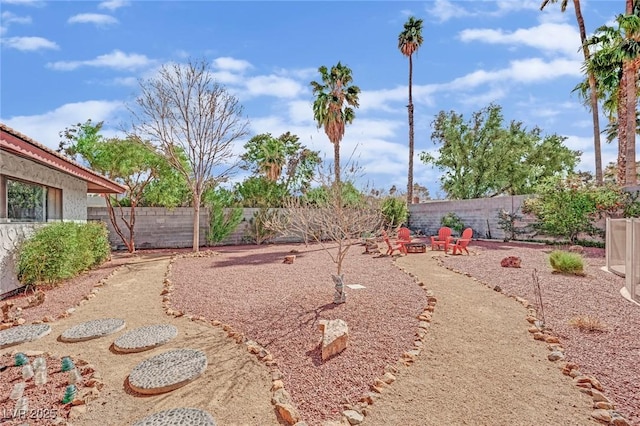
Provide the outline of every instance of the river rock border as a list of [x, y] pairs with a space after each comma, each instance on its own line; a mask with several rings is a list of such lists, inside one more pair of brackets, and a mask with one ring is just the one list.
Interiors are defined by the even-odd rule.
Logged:
[[[231, 325], [225, 324], [218, 320], [210, 321], [201, 316], [185, 315], [182, 311], [171, 308], [170, 297], [174, 288], [170, 277], [173, 263], [179, 258], [192, 257], [207, 257], [219, 255], [216, 251], [200, 251], [202, 252], [176, 255], [171, 258], [164, 276], [164, 287], [161, 292], [163, 309], [167, 315], [174, 317], [184, 317], [190, 320], [199, 322], [220, 328], [232, 339], [238, 344], [244, 344], [248, 352], [252, 354], [268, 368], [271, 375], [272, 385], [271, 389], [272, 397], [271, 401], [279, 419], [288, 425], [301, 426], [307, 425], [301, 418], [288, 391], [285, 389], [283, 380], [284, 376], [272, 354], [263, 346], [256, 341], [250, 340], [242, 333], [234, 329]], [[382, 376], [376, 379], [370, 386], [370, 390], [360, 397], [357, 403], [344, 405], [341, 418], [337, 420], [327, 420], [322, 425], [327, 426], [347, 424], [354, 425], [361, 423], [371, 406], [390, 385], [395, 382], [400, 366], [411, 366], [422, 351], [431, 322], [431, 316], [435, 309], [437, 299], [432, 290], [428, 290], [423, 282], [418, 279], [414, 274], [399, 266], [395, 263], [396, 257], [391, 257], [395, 266], [415, 280], [416, 284], [423, 288], [426, 293], [426, 305], [422, 312], [417, 316], [418, 324], [411, 349], [404, 352], [396, 365], [386, 365]]]
[[[595, 377], [582, 374], [577, 364], [568, 361], [562, 368], [562, 373], [573, 378], [573, 384], [582, 392], [592, 397], [593, 405], [592, 418], [602, 423], [618, 426], [630, 426], [628, 420], [619, 412], [615, 410], [615, 405], [609, 398], [604, 395], [602, 385]], [[527, 315], [526, 319], [531, 325], [528, 330], [534, 340], [545, 342], [549, 351], [547, 357], [550, 362], [565, 361], [565, 350], [560, 341], [558, 336], [554, 335], [551, 330], [545, 327], [542, 319], [538, 318], [536, 307], [526, 299], [518, 296], [504, 294], [499, 286], [495, 286], [474, 277], [469, 273], [445, 265], [441, 257], [437, 256], [438, 265], [457, 274], [463, 275], [489, 288], [515, 300], [527, 309]]]

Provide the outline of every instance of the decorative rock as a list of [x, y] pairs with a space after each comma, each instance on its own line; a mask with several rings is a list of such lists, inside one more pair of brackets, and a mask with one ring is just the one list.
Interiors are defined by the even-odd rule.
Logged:
[[562, 352], [558, 351], [553, 351], [548, 354], [548, 359], [553, 362], [555, 361], [562, 360], [564, 359], [564, 355]]
[[345, 321], [340, 319], [335, 320], [319, 320], [319, 330], [323, 333], [321, 345], [321, 356], [323, 361], [324, 361], [341, 352], [347, 348], [348, 340], [348, 327]]
[[364, 416], [360, 413], [354, 410], [346, 410], [341, 413], [345, 416], [351, 425], [356, 425], [362, 423], [364, 420]]
[[275, 407], [278, 414], [282, 420], [286, 422], [286, 424], [291, 425], [297, 423], [300, 417], [295, 408], [290, 404], [276, 404]]
[[500, 286], [499, 285], [495, 285], [497, 286], [493, 287], [493, 290], [497, 292], [501, 292], [502, 290]]
[[596, 409], [591, 413], [591, 417], [592, 417], [597, 420], [602, 422], [609, 423], [612, 419], [612, 417], [609, 411], [607, 410], [600, 409]]
[[158, 412], [136, 422], [133, 426], [179, 426], [183, 425], [198, 426], [215, 426], [216, 423], [213, 417], [207, 412], [199, 409], [191, 408], [176, 408]]
[[293, 264], [296, 258], [296, 256], [294, 255], [288, 255], [284, 257], [284, 259], [283, 263], [286, 264]]
[[203, 374], [207, 366], [207, 359], [205, 353], [199, 350], [187, 349], [176, 349], [151, 357], [137, 365], [132, 371], [129, 376], [129, 384], [134, 391], [143, 394], [157, 394], [170, 391], [185, 385]]
[[615, 408], [614, 404], [613, 404], [609, 402], [599, 401], [594, 403], [594, 408], [599, 409], [601, 409], [610, 410]]
[[175, 326], [167, 324], [159, 324], [140, 327], [126, 333], [114, 341], [114, 349], [119, 352], [128, 353], [139, 352], [147, 350], [164, 344], [177, 336], [178, 330]]
[[535, 332], [534, 334], [533, 332], [533, 338], [536, 340], [544, 341], [545, 339], [545, 335], [543, 333], [539, 332]]
[[521, 260], [519, 257], [513, 256], [508, 256], [510, 257], [503, 258], [500, 263], [502, 267], [520, 268], [521, 266]]
[[275, 380], [272, 382], [272, 386], [271, 390], [274, 392], [280, 389], [284, 388], [284, 384], [282, 380]]
[[17, 326], [1, 331], [0, 332], [0, 349], [19, 344], [32, 341], [40, 338], [50, 333], [51, 329], [50, 325], [44, 324], [38, 324], [36, 325], [25, 325]]
[[619, 413], [614, 411], [611, 414], [612, 419], [610, 424], [614, 426], [630, 426], [630, 423]]
[[392, 373], [388, 372], [386, 372], [381, 379], [384, 383], [389, 384], [393, 383], [396, 379], [396, 378]]
[[559, 343], [559, 338], [555, 336], [546, 336], [544, 340], [545, 340], [546, 343]]
[[283, 388], [280, 388], [273, 393], [272, 398], [272, 404], [276, 405], [279, 404], [284, 405], [291, 404], [291, 397], [289, 393]]
[[592, 389], [592, 391], [591, 395], [593, 399], [594, 402], [601, 402], [599, 401], [606, 402], [610, 402], [610, 400], [601, 392], [595, 389]]
[[80, 342], [102, 337], [122, 330], [125, 326], [125, 321], [121, 319], [111, 318], [94, 320], [79, 324], [64, 331], [60, 336], [60, 340], [64, 342]]

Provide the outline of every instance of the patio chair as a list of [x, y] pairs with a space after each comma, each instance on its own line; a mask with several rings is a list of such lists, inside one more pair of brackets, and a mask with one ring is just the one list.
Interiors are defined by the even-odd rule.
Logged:
[[471, 240], [473, 235], [473, 230], [470, 228], [466, 228], [463, 232], [461, 238], [457, 239], [450, 247], [452, 248], [452, 255], [456, 255], [458, 251], [461, 255], [463, 250], [469, 255], [467, 247]]
[[402, 227], [398, 229], [398, 240], [406, 242], [411, 242], [411, 230], [405, 227]]
[[388, 235], [385, 230], [382, 230], [382, 236], [384, 241], [387, 246], [387, 250], [386, 254], [389, 255], [393, 255], [393, 254], [396, 250], [400, 252], [400, 253], [407, 254], [406, 248], [403, 244], [407, 241], [395, 241], [395, 245], [391, 241]]
[[451, 240], [451, 236], [452, 230], [448, 227], [441, 227], [438, 232], [438, 236], [431, 236], [431, 246], [432, 250], [437, 250], [441, 247], [445, 248], [444, 249], [445, 253], [448, 251], [448, 247]]

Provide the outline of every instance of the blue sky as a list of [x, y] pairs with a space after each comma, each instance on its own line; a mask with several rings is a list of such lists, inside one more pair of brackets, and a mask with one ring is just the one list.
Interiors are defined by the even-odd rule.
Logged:
[[[312, 115], [313, 96], [308, 82], [318, 79], [317, 67], [341, 62], [352, 68], [354, 81], [362, 90], [355, 121], [347, 130], [341, 145], [343, 162], [353, 155], [364, 172], [360, 182], [379, 189], [406, 188], [408, 153], [407, 95], [408, 61], [397, 49], [397, 37], [409, 15], [424, 19], [424, 43], [414, 59], [415, 149], [414, 181], [428, 187], [433, 198], [445, 196], [439, 187], [439, 171], [418, 161], [417, 154], [438, 149], [430, 140], [432, 118], [441, 110], [459, 112], [467, 116], [492, 102], [502, 105], [505, 119], [523, 121], [528, 128], [539, 126], [545, 132], [567, 136], [566, 146], [583, 151], [579, 169], [593, 171], [593, 148], [590, 113], [571, 90], [582, 78], [579, 35], [572, 6], [563, 14], [557, 4], [549, 5], [546, 11], [539, 12], [540, 0], [470, 1], [258, 1], [70, 1], [0, 0], [1, 25], [0, 30], [0, 121], [50, 147], [57, 148], [60, 129], [85, 120], [104, 121], [106, 135], [113, 135], [130, 120], [126, 106], [138, 94], [138, 79], [153, 76], [162, 64], [205, 58], [211, 63], [217, 79], [238, 97], [249, 120], [252, 135], [269, 132], [276, 136], [288, 131], [299, 135], [302, 143], [332, 159], [332, 147], [322, 130], [316, 128]], [[623, 0], [581, 1], [588, 33], [625, 10]], [[615, 160], [616, 145], [603, 145], [603, 165]], [[244, 141], [239, 141], [237, 151], [241, 154]]]

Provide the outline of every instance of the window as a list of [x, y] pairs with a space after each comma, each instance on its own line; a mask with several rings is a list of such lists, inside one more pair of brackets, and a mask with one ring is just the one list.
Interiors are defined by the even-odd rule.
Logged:
[[14, 179], [3, 175], [0, 179], [0, 193], [2, 194], [0, 206], [0, 221], [13, 222], [43, 222], [62, 219], [62, 190], [26, 181]]

